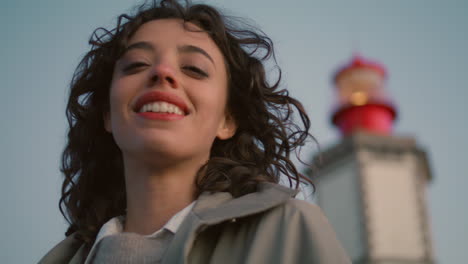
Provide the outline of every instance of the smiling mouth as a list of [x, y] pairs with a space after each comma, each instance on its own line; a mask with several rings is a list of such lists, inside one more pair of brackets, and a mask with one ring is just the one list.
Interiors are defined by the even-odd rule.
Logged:
[[189, 114], [189, 111], [187, 106], [183, 99], [174, 94], [168, 92], [160, 91], [151, 91], [146, 93], [139, 97], [134, 106], [134, 110], [137, 114], [142, 115], [149, 117], [155, 117], [155, 115], [161, 117], [162, 115], [167, 116], [174, 116], [183, 117]]
[[162, 101], [159, 101], [155, 102], [151, 102], [143, 105], [137, 112], [140, 113], [152, 112], [153, 113], [165, 113], [170, 114], [185, 115], [184, 111], [176, 105], [166, 102]]

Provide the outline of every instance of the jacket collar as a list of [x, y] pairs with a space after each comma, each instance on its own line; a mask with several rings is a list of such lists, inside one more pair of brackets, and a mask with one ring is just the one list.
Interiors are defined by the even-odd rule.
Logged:
[[297, 194], [298, 191], [273, 183], [261, 183], [257, 192], [251, 193], [234, 199], [231, 194], [222, 192], [213, 194], [203, 193], [199, 198], [193, 210], [193, 211], [199, 218], [202, 224], [210, 225], [237, 218], [251, 215], [259, 213], [284, 203], [289, 199]]
[[285, 203], [299, 191], [287, 188], [277, 184], [269, 183], [261, 183], [257, 192], [245, 195], [238, 198], [234, 198], [228, 193], [213, 193], [215, 194], [204, 193], [200, 196], [192, 211], [188, 214], [167, 250], [163, 259], [162, 263], [167, 263], [176, 264], [187, 263], [189, 253], [195, 240], [196, 235], [208, 226], [217, 224], [222, 222], [263, 212], [267, 210]]

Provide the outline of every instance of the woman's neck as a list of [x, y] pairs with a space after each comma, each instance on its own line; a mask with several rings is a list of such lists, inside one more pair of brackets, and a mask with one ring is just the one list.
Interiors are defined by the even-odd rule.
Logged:
[[144, 235], [150, 234], [162, 228], [172, 216], [187, 206], [194, 200], [195, 188], [195, 180], [196, 174], [201, 165], [194, 162], [180, 163], [176, 166], [168, 167], [159, 167], [149, 166], [139, 161], [126, 159], [125, 162], [125, 170], [127, 201], [127, 213], [124, 231], [128, 232], [132, 232]]

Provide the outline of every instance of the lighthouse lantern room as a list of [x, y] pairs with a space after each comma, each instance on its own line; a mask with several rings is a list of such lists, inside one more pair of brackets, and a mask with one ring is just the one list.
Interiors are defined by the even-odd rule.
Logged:
[[387, 76], [386, 70], [381, 64], [365, 59], [360, 56], [355, 56], [352, 61], [338, 70], [333, 79], [336, 91], [336, 97], [335, 110], [333, 114], [332, 121], [339, 129], [345, 135], [357, 130], [364, 130], [377, 133], [386, 134], [391, 133], [393, 121], [396, 119], [396, 110], [385, 91], [385, 84]]

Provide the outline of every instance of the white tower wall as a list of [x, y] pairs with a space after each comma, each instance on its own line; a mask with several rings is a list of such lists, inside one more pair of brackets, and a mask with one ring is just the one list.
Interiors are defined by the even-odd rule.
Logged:
[[431, 177], [425, 153], [416, 144], [414, 139], [406, 137], [386, 136], [358, 132], [346, 138], [339, 144], [321, 153], [321, 158], [317, 158], [318, 164], [322, 160], [321, 169], [317, 171], [315, 179], [317, 184], [317, 202], [329, 219], [336, 232], [337, 236], [350, 256], [354, 263], [405, 264], [423, 264], [434, 263], [426, 207], [425, 190], [428, 181]]
[[358, 258], [365, 254], [365, 230], [362, 224], [363, 220], [361, 201], [359, 190], [359, 181], [356, 163], [354, 157], [349, 156], [326, 170], [321, 172], [321, 179], [317, 190], [318, 198], [318, 202], [328, 217], [332, 226], [333, 226], [341, 243], [352, 259]]

